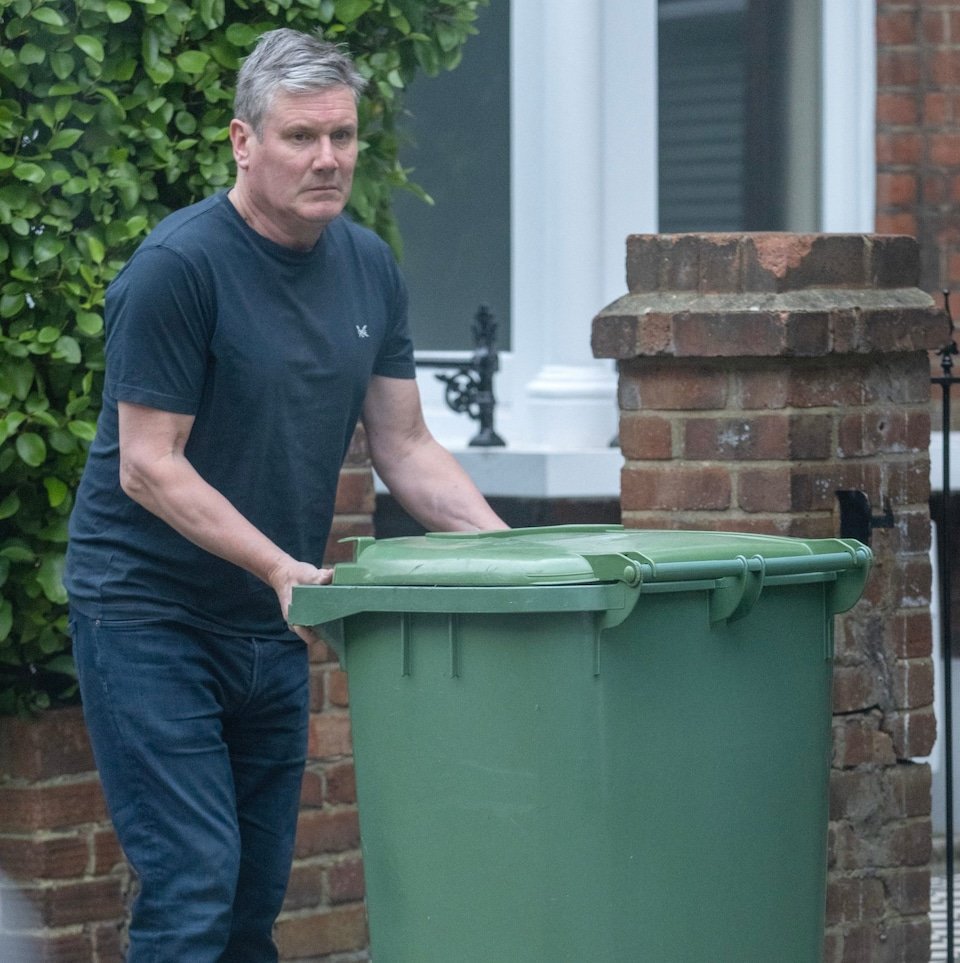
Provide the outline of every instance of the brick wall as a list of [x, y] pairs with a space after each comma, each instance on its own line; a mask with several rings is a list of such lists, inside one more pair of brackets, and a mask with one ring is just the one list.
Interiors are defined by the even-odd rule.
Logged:
[[[0, 717], [0, 871], [7, 879], [0, 879], [0, 960], [21, 963], [118, 963], [122, 959], [128, 910], [134, 884], [109, 822], [79, 708], [50, 711], [35, 721]], [[339, 963], [368, 959], [362, 871], [351, 750], [346, 677], [328, 647], [318, 643], [311, 651], [311, 713], [308, 752], [293, 871], [285, 905], [275, 930], [282, 960], [335, 960]], [[347, 457], [337, 495], [336, 518], [328, 549], [328, 562], [343, 560], [351, 554], [349, 547], [336, 544], [341, 537], [372, 534], [373, 485], [364, 435], [360, 428]], [[28, 916], [11, 901], [11, 892], [28, 902]]]
[[876, 564], [862, 601], [838, 622], [834, 696], [834, 736], [825, 960], [829, 963], [925, 961], [929, 958], [930, 771], [910, 759], [929, 753], [935, 733], [929, 609], [929, 393], [927, 349], [937, 343], [943, 321], [929, 296], [918, 289], [919, 255], [915, 240], [903, 237], [771, 235], [634, 236], [627, 240], [628, 294], [594, 319], [593, 353], [620, 363], [623, 522], [634, 527], [751, 531], [807, 537], [839, 535], [836, 489], [856, 489], [867, 493], [877, 513], [889, 503], [895, 527], [874, 530]]
[[956, 215], [960, 202], [960, 0], [877, 0], [877, 203], [876, 230], [880, 233], [901, 233], [917, 237], [921, 246], [920, 288], [933, 292], [960, 287], [960, 224]]

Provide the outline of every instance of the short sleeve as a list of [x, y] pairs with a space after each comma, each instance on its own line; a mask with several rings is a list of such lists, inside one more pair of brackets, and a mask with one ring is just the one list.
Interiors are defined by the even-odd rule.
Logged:
[[105, 314], [106, 336], [106, 387], [115, 399], [181, 414], [196, 414], [201, 398], [208, 369], [212, 331], [216, 314], [213, 295], [209, 287], [181, 254], [160, 245], [140, 249], [113, 282], [107, 293]]
[[408, 297], [406, 285], [402, 275], [391, 255], [388, 269], [393, 290], [392, 307], [389, 326], [374, 366], [373, 373], [380, 376], [409, 379], [416, 376], [413, 344], [409, 329], [408, 314]]

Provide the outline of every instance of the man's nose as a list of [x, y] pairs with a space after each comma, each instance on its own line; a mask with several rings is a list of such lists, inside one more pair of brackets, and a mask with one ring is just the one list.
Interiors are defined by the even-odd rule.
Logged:
[[314, 168], [320, 170], [329, 170], [337, 167], [337, 160], [334, 148], [330, 137], [323, 137], [318, 140], [313, 162]]

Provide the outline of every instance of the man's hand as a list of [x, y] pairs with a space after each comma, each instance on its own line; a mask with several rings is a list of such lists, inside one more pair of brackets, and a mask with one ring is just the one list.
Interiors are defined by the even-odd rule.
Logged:
[[295, 585], [328, 585], [333, 579], [333, 569], [321, 569], [307, 563], [297, 561], [289, 557], [284, 557], [269, 571], [268, 582], [276, 592], [284, 619], [292, 630], [306, 643], [322, 641], [309, 627], [289, 625], [288, 616], [292, 595], [292, 590]]

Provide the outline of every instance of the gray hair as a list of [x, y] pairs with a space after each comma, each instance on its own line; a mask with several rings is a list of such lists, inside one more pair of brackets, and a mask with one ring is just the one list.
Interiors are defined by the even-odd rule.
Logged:
[[305, 93], [336, 86], [348, 87], [357, 102], [367, 83], [359, 72], [344, 47], [324, 40], [320, 34], [312, 35], [281, 27], [262, 34], [253, 50], [245, 60], [237, 76], [234, 111], [237, 118], [251, 125], [259, 138], [262, 134], [263, 123], [277, 89], [290, 93]]

